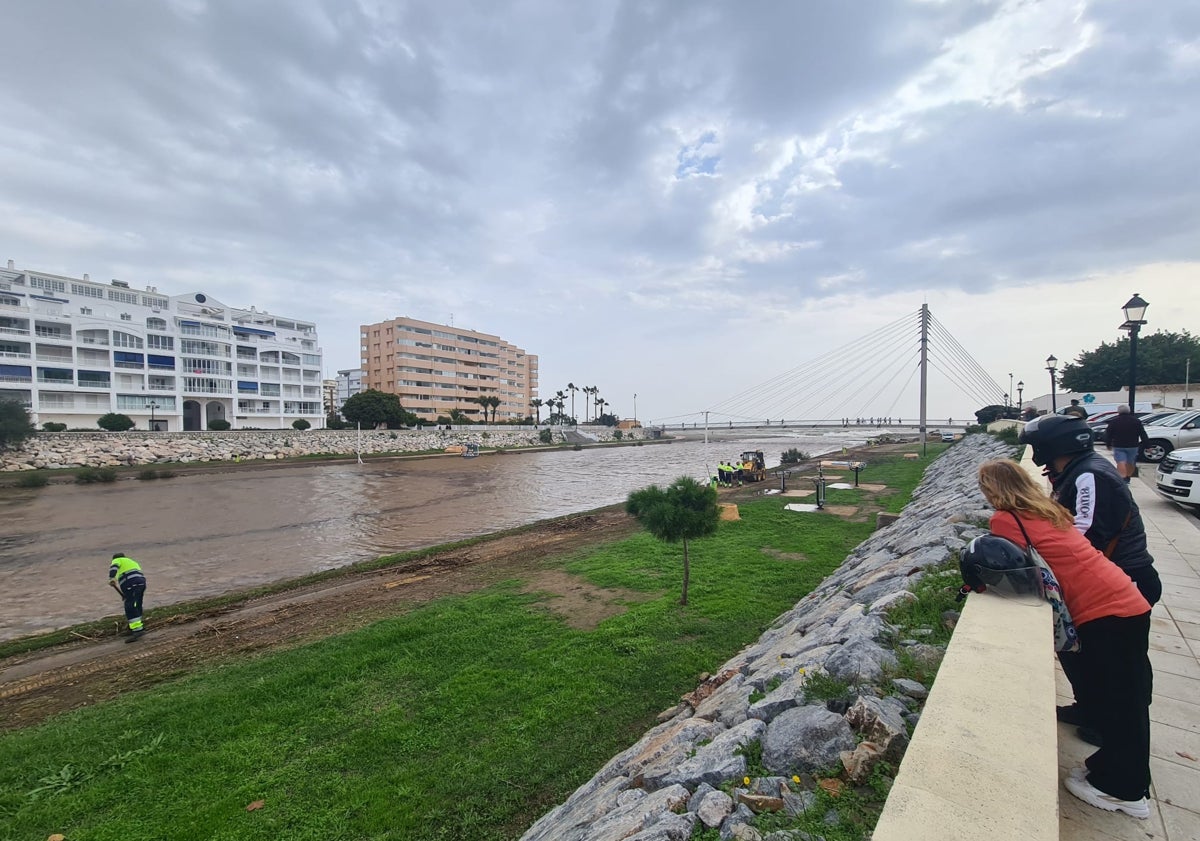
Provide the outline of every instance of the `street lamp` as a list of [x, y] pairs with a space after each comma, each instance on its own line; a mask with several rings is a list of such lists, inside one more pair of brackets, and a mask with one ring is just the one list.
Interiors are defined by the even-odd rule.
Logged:
[[1024, 384], [1022, 380], [1017, 382], [1018, 403], [1017, 407], [1019, 412], [1023, 409], [1023, 388]]
[[637, 398], [637, 393], [633, 393], [633, 419], [636, 420], [637, 418], [636, 402]]
[[156, 427], [155, 414], [156, 410], [158, 407], [156, 402], [152, 401], [145, 405], [151, 412], [150, 431], [157, 431]]
[[1139, 297], [1139, 293], [1134, 293], [1133, 297], [1122, 307], [1126, 320], [1120, 329], [1128, 330], [1130, 335], [1129, 407], [1131, 412], [1135, 411], [1136, 385], [1136, 362], [1137, 340], [1141, 325], [1145, 324], [1144, 316], [1149, 303]]
[[1005, 394], [1006, 404], [1006, 409], [1010, 406], [1011, 396], [1013, 393], [1013, 375], [1011, 372], [1008, 374], [1010, 382], [1010, 386], [1009, 391]]
[[1052, 413], [1057, 413], [1056, 400], [1056, 374], [1057, 360], [1055, 356], [1051, 355], [1046, 359], [1046, 370], [1049, 372], [1052, 389]]

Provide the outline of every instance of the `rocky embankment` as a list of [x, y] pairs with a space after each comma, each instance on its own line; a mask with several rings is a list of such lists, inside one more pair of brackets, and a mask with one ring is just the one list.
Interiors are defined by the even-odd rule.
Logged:
[[[803, 837], [795, 831], [762, 832], [754, 826], [758, 814], [769, 811], [796, 815], [813, 806], [817, 795], [796, 782], [840, 765], [849, 781], [862, 781], [879, 761], [899, 763], [927, 689], [910, 680], [887, 678], [898, 662], [894, 651], [903, 646], [916, 661], [939, 663], [943, 650], [915, 639], [900, 639], [888, 619], [889, 608], [913, 597], [908, 588], [927, 570], [951, 561], [970, 539], [978, 535], [991, 512], [976, 486], [976, 467], [987, 459], [1011, 456], [1013, 448], [986, 434], [967, 436], [932, 464], [900, 517], [857, 547], [835, 573], [778, 620], [758, 641], [742, 650], [677, 706], [660, 716], [663, 721], [527, 830], [521, 841], [683, 841], [701, 828], [719, 828], [720, 838], [783, 841]], [[850, 685], [850, 694], [836, 703], [816, 699], [807, 688], [832, 679]], [[748, 755], [759, 754], [767, 774], [748, 778]]]
[[[0, 450], [0, 473], [44, 469], [248, 460], [274, 460], [313, 455], [345, 455], [436, 451], [455, 444], [475, 443], [492, 448], [542, 447], [538, 429], [501, 430], [437, 429], [420, 430], [350, 430], [304, 430], [155, 433], [132, 431], [119, 433], [101, 432], [37, 433], [17, 447]], [[586, 438], [590, 443], [614, 441], [614, 430], [608, 427], [587, 427]], [[554, 445], [564, 443], [563, 433], [552, 429]], [[631, 438], [631, 432], [624, 431], [623, 438]]]

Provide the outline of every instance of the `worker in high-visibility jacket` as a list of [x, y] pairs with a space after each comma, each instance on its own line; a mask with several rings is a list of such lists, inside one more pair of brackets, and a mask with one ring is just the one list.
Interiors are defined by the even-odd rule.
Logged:
[[128, 643], [139, 640], [144, 632], [142, 613], [143, 598], [146, 587], [146, 578], [138, 563], [123, 553], [119, 552], [113, 555], [109, 571], [109, 583], [122, 597], [130, 634], [126, 641]]

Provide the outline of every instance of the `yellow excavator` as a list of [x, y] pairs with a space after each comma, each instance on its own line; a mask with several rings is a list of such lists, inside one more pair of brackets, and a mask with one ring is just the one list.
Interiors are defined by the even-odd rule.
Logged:
[[735, 466], [740, 468], [743, 481], [752, 482], [764, 481], [766, 477], [765, 462], [763, 451], [746, 451], [740, 454], [740, 460]]

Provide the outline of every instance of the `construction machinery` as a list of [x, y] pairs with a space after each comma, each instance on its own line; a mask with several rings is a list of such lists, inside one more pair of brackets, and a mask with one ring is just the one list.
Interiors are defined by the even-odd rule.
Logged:
[[765, 460], [763, 450], [741, 452], [739, 461], [735, 466], [741, 469], [741, 477], [743, 481], [752, 482], [764, 481], [766, 477]]

